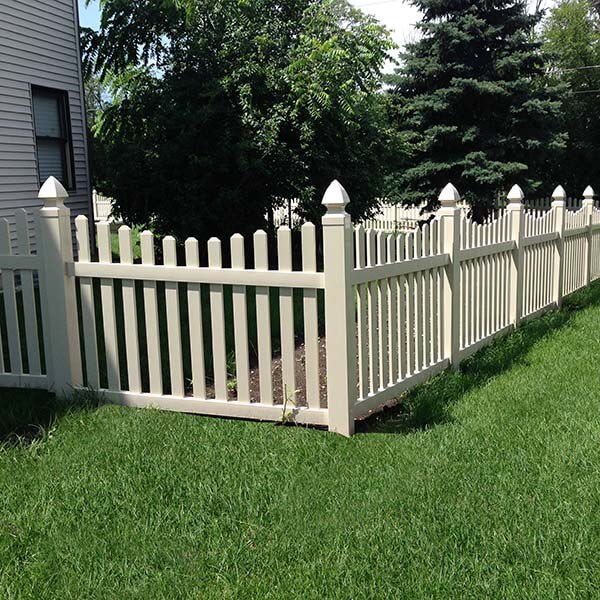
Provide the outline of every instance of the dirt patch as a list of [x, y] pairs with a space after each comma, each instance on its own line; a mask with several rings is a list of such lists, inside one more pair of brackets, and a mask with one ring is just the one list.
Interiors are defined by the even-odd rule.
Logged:
[[[295, 356], [296, 393], [294, 399], [294, 405], [301, 407], [307, 406], [306, 391], [306, 356], [304, 343], [299, 343], [296, 347]], [[320, 407], [326, 407], [327, 396], [326, 359], [326, 343], [324, 337], [320, 337], [318, 343], [319, 385]], [[271, 365], [273, 398], [275, 405], [284, 405], [284, 389], [282, 379], [282, 360], [280, 355], [275, 355], [272, 360]], [[255, 403], [260, 402], [260, 368], [251, 368], [249, 385], [250, 391], [250, 402]], [[237, 391], [235, 387], [235, 379], [229, 379], [228, 400], [237, 400]], [[207, 383], [207, 397], [214, 398], [214, 385]]]

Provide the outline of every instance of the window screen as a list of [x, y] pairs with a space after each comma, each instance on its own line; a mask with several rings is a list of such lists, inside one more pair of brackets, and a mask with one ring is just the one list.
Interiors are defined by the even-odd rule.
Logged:
[[68, 189], [73, 189], [71, 141], [70, 136], [68, 98], [66, 92], [34, 87], [32, 90], [38, 169], [40, 185], [50, 176], [54, 176]]

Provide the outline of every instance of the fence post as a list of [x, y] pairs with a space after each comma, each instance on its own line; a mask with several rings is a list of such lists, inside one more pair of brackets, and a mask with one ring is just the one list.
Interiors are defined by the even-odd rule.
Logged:
[[68, 195], [61, 183], [53, 177], [49, 177], [41, 188], [38, 197], [43, 200], [43, 206], [39, 211], [39, 229], [38, 252], [41, 258], [40, 276], [44, 331], [47, 342], [46, 347], [49, 351], [46, 355], [49, 388], [59, 394], [68, 392], [72, 386], [82, 385], [82, 371], [78, 325], [75, 278], [66, 273], [66, 262], [73, 262], [73, 243], [69, 208], [64, 205], [64, 200]]
[[591, 282], [591, 272], [592, 250], [592, 237], [593, 233], [592, 228], [592, 216], [594, 204], [594, 190], [589, 186], [584, 190], [582, 207], [586, 213], [587, 233], [587, 247], [585, 279], [586, 286], [589, 286]]
[[460, 264], [459, 260], [460, 244], [460, 227], [461, 209], [456, 205], [460, 200], [459, 191], [449, 182], [438, 196], [441, 206], [437, 213], [440, 218], [441, 232], [443, 244], [443, 252], [449, 256], [449, 262], [445, 268], [445, 275], [443, 285], [443, 343], [444, 355], [452, 365], [457, 366], [459, 362], [460, 342]]
[[348, 436], [354, 434], [354, 422], [353, 407], [357, 396], [356, 339], [356, 331], [354, 313], [354, 297], [351, 279], [353, 268], [353, 245], [351, 220], [345, 209], [349, 201], [347, 193], [338, 181], [333, 181], [325, 193], [322, 202], [328, 212], [322, 217], [325, 290], [326, 361], [327, 375], [327, 396], [329, 419], [329, 430]]
[[551, 210], [555, 211], [555, 229], [558, 234], [556, 242], [554, 257], [554, 276], [553, 295], [555, 303], [559, 309], [562, 304], [563, 290], [564, 252], [564, 233], [566, 205], [566, 193], [562, 186], [558, 186], [554, 191], [552, 195]]
[[510, 312], [510, 322], [517, 328], [522, 317], [523, 298], [524, 256], [524, 249], [522, 244], [524, 223], [524, 209], [523, 200], [524, 196], [522, 190], [518, 185], [514, 185], [509, 192], [507, 196], [508, 203], [506, 210], [509, 221], [511, 236], [515, 243], [515, 247], [512, 253], [512, 259], [510, 271], [510, 298], [509, 302]]

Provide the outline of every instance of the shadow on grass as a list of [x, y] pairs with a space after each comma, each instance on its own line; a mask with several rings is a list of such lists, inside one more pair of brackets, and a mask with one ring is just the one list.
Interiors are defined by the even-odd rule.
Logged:
[[461, 364], [458, 370], [449, 369], [425, 383], [414, 388], [401, 397], [396, 405], [385, 409], [381, 412], [356, 424], [358, 433], [408, 433], [428, 428], [451, 421], [451, 407], [466, 393], [485, 384], [489, 379], [502, 373], [515, 365], [526, 364], [525, 356], [531, 347], [545, 337], [568, 325], [575, 313], [583, 308], [600, 304], [600, 281], [587, 288], [579, 291], [566, 299], [561, 310], [551, 312], [525, 323], [522, 327], [484, 348]]
[[65, 397], [59, 397], [44, 390], [2, 388], [0, 392], [0, 447], [9, 447], [26, 446], [36, 441], [44, 439], [53, 428], [59, 419], [69, 413], [94, 410], [103, 403], [101, 396], [90, 390], [76, 391]]

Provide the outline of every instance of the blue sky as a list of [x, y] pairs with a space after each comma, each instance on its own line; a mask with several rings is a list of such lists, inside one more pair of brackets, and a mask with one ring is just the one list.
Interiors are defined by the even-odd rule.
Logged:
[[[374, 15], [389, 28], [393, 31], [396, 42], [401, 45], [409, 39], [414, 24], [418, 19], [418, 13], [414, 7], [403, 0], [350, 0], [351, 3]], [[80, 20], [82, 26], [87, 27], [97, 28], [99, 23], [100, 13], [98, 4], [98, 0], [91, 0], [88, 7], [85, 6], [85, 0], [79, 0]]]
[[[393, 38], [400, 47], [415, 38], [414, 24], [419, 20], [419, 11], [406, 0], [349, 0], [352, 4], [373, 15], [392, 31]], [[98, 0], [91, 0], [87, 9], [85, 5], [85, 0], [78, 0], [80, 9], [80, 20], [82, 26], [97, 28], [99, 23], [99, 11]], [[551, 4], [550, 0], [544, 0], [543, 5], [547, 6]], [[532, 5], [535, 0], [529, 0]]]
[[78, 0], [80, 17], [80, 23], [82, 27], [90, 27], [96, 29], [99, 27], [100, 13], [97, 0], [92, 0], [87, 8], [85, 6], [85, 0]]
[[[404, 0], [349, 0], [352, 4], [373, 15], [391, 30], [395, 42], [400, 46], [414, 38], [414, 23], [418, 21], [419, 13], [411, 4]], [[97, 29], [99, 25], [100, 13], [98, 0], [90, 0], [89, 5], [85, 6], [85, 0], [78, 0], [81, 26]]]

